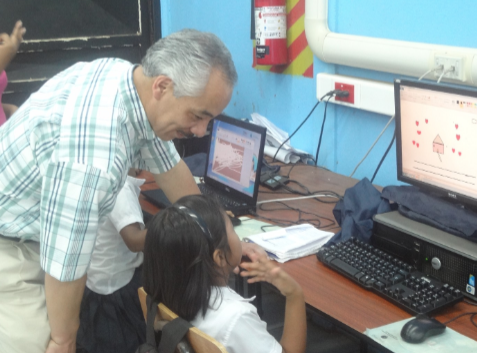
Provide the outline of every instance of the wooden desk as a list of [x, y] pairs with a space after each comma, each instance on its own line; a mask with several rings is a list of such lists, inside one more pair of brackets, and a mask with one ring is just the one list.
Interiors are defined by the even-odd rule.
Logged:
[[[282, 265], [284, 269], [298, 281], [303, 288], [306, 303], [311, 307], [341, 323], [352, 332], [362, 333], [367, 329], [375, 328], [411, 317], [411, 315], [377, 295], [363, 288], [325, 266], [314, 255], [287, 262]], [[343, 196], [346, 189], [356, 184], [358, 180], [347, 177], [321, 169], [303, 165], [298, 165], [291, 171], [291, 178], [299, 181], [308, 187], [311, 191], [320, 190], [332, 190]], [[290, 201], [287, 204], [305, 211], [316, 213], [333, 218], [332, 211], [335, 204], [324, 204], [311, 199]], [[477, 312], [477, 307], [462, 302], [452, 307], [441, 311], [436, 317], [439, 321], [444, 322], [466, 312]], [[465, 316], [448, 324], [449, 327], [477, 341], [477, 328], [470, 323], [469, 316]], [[259, 200], [275, 199], [282, 196], [279, 194], [259, 194]], [[290, 214], [282, 211], [280, 215], [274, 213], [273, 218], [290, 219]], [[282, 167], [282, 173], [288, 173], [288, 166]], [[335, 228], [331, 230], [337, 232], [340, 228]], [[365, 339], [364, 335], [358, 335], [361, 339]], [[272, 216], [266, 213], [267, 218]], [[264, 214], [260, 210], [259, 214]]]
[[[411, 317], [411, 315], [377, 295], [364, 289], [358, 285], [325, 266], [312, 255], [307, 257], [287, 262], [280, 265], [291, 275], [296, 279], [303, 288], [306, 302], [309, 308], [325, 314], [341, 325], [341, 327], [359, 338], [363, 344], [361, 349], [365, 352], [367, 343], [373, 343], [362, 333], [367, 329], [375, 328]], [[356, 184], [358, 180], [349, 178], [341, 175], [311, 166], [297, 165], [291, 172], [291, 178], [299, 181], [308, 187], [310, 191], [331, 190], [343, 196], [346, 189]], [[286, 201], [287, 205], [329, 218], [334, 219], [332, 212], [334, 204], [320, 203], [313, 199]], [[444, 322], [466, 312], [477, 312], [477, 307], [462, 302], [441, 312], [436, 317], [439, 321]], [[472, 325], [467, 315], [447, 324], [451, 328], [477, 341], [477, 328]], [[258, 210], [258, 214], [270, 218], [285, 220], [297, 220], [297, 213], [288, 211], [280, 211], [266, 212]], [[259, 201], [288, 197], [293, 195], [278, 193], [259, 193]], [[158, 209], [143, 199], [141, 203], [143, 209], [154, 214]], [[290, 166], [282, 166], [281, 174], [287, 175]], [[146, 184], [144, 188], [156, 188], [155, 184]], [[333, 229], [325, 228], [335, 232], [340, 228], [335, 225]], [[259, 190], [264, 191], [269, 190], [264, 188]]]

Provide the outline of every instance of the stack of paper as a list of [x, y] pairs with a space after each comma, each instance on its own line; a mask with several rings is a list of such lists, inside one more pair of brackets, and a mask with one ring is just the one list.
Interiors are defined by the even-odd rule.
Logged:
[[251, 117], [254, 124], [266, 127], [267, 129], [266, 143], [264, 151], [265, 154], [273, 158], [276, 154], [276, 159], [284, 163], [295, 163], [301, 160], [305, 164], [313, 158], [310, 154], [292, 147], [289, 142], [285, 143], [280, 149], [277, 155], [276, 153], [281, 144], [288, 139], [288, 133], [287, 133], [276, 126], [266, 118], [257, 113], [252, 113]]
[[294, 259], [310, 255], [316, 253], [335, 233], [322, 231], [309, 224], [300, 225], [288, 227], [265, 233], [256, 234], [245, 238], [245, 240], [260, 245], [273, 258], [277, 261], [282, 263]]

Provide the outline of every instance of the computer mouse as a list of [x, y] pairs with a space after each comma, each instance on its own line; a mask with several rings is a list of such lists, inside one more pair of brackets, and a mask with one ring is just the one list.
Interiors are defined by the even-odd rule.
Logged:
[[235, 227], [241, 224], [241, 220], [237, 217], [234, 217], [229, 215], [229, 217], [233, 226]]
[[407, 322], [403, 327], [401, 331], [401, 336], [403, 340], [409, 343], [421, 343], [429, 337], [441, 334], [446, 330], [446, 326], [433, 318], [429, 318], [428, 316], [423, 314], [419, 314], [413, 319]]

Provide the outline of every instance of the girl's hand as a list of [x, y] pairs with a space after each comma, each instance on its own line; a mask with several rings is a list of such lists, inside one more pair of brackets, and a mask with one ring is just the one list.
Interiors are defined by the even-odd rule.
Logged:
[[7, 47], [10, 47], [12, 51], [16, 53], [18, 50], [20, 45], [23, 40], [23, 36], [26, 32], [26, 28], [24, 27], [23, 26], [22, 21], [17, 21], [15, 25], [11, 34], [12, 35], [9, 35], [5, 33], [0, 34], [0, 45], [3, 45]]
[[239, 265], [245, 270], [239, 274], [244, 277], [251, 277], [246, 281], [249, 283], [253, 283], [263, 281], [270, 283], [276, 287], [283, 295], [287, 297], [292, 295], [299, 294], [302, 292], [301, 288], [298, 283], [273, 261], [261, 258], [256, 262], [244, 262]]

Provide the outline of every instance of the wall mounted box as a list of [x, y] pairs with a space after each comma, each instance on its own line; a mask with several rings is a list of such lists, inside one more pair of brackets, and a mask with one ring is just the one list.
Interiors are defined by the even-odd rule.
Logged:
[[317, 76], [317, 98], [319, 99], [328, 92], [335, 89], [335, 84], [340, 83], [354, 86], [354, 102], [353, 104], [331, 98], [330, 103], [334, 103], [355, 108], [391, 116], [395, 114], [394, 101], [394, 84], [357, 78], [340, 75], [336, 75], [323, 73], [319, 73]]

